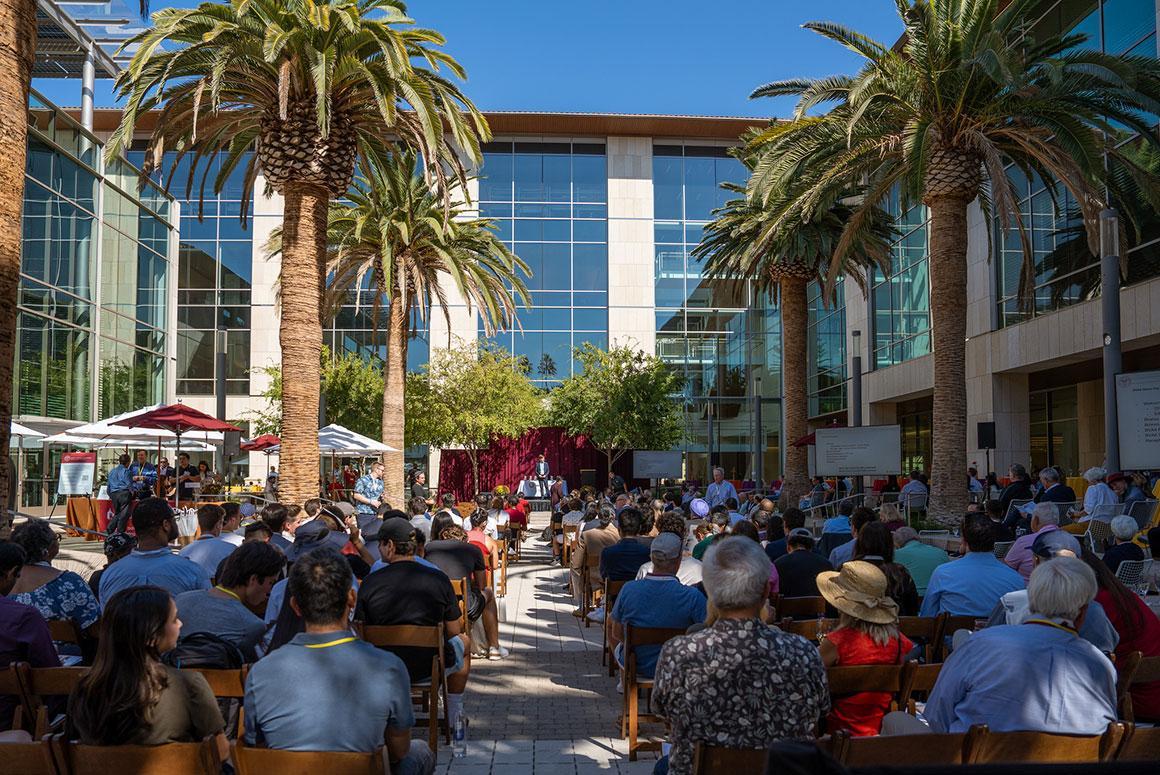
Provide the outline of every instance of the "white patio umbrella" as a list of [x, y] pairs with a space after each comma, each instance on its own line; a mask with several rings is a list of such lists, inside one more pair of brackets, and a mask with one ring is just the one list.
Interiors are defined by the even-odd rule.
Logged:
[[[357, 433], [338, 424], [331, 424], [319, 429], [319, 446], [321, 455], [330, 455], [332, 469], [336, 457], [376, 457], [388, 452], [399, 451], [391, 446]], [[268, 453], [279, 453], [280, 446], [270, 447]]]
[[17, 458], [15, 465], [17, 484], [17, 510], [23, 501], [23, 466], [22, 453], [26, 441], [43, 439], [45, 434], [11, 420], [10, 431], [9, 449], [17, 449]]
[[[132, 428], [114, 423], [163, 407], [162, 403], [113, 416], [100, 421], [84, 424], [70, 429], [63, 434], [72, 437], [83, 437], [102, 440], [112, 440], [118, 444], [156, 444], [159, 440], [163, 443], [176, 441], [176, 435], [171, 431], [148, 428]], [[206, 431], [190, 431], [182, 433], [182, 446], [186, 447], [186, 440], [194, 440], [219, 447], [223, 442], [222, 432]]]

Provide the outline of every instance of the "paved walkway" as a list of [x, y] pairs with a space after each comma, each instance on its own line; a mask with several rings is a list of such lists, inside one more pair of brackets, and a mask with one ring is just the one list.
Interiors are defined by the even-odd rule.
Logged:
[[[566, 587], [568, 571], [547, 565], [549, 550], [534, 536], [524, 543], [522, 562], [509, 566], [505, 621], [501, 622], [501, 639], [512, 655], [503, 662], [474, 661], [465, 704], [470, 721], [469, 752], [466, 758], [452, 759], [449, 749], [441, 745], [437, 772], [458, 775], [581, 775], [589, 772], [646, 774], [651, 772], [655, 762], [654, 753], [639, 753], [637, 762], [628, 762], [625, 741], [618, 738], [621, 698], [601, 661], [601, 631], [598, 625], [585, 628], [582, 621], [570, 615], [574, 607]], [[645, 727], [645, 731], [659, 731], [659, 727]]]

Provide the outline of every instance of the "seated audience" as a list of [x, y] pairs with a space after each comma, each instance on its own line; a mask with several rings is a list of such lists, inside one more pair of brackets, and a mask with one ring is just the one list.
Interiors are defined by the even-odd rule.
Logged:
[[1062, 482], [1059, 470], [1048, 465], [1039, 471], [1040, 490], [1033, 499], [1036, 504], [1043, 503], [1050, 503], [1071, 505], [1077, 501], [1074, 489]]
[[[1090, 642], [1102, 652], [1109, 654], [1116, 648], [1119, 637], [1109, 620], [1100, 602], [1093, 600], [1089, 606], [1079, 631], [1079, 636]], [[1059, 557], [1079, 557], [1081, 553], [1080, 543], [1075, 537], [1061, 530], [1041, 532], [1031, 547], [1034, 560], [1034, 567]], [[1021, 624], [1031, 617], [1028, 589], [1011, 591], [1002, 597], [991, 614], [988, 625]]]
[[234, 544], [225, 540], [221, 537], [226, 511], [218, 504], [203, 504], [197, 508], [197, 518], [200, 531], [199, 538], [179, 550], [179, 555], [200, 565], [211, 579], [216, 577], [219, 565], [237, 548]]
[[[691, 625], [703, 622], [706, 616], [706, 598], [699, 590], [681, 583], [677, 575], [682, 559], [682, 539], [671, 533], [663, 533], [653, 540], [649, 548], [653, 570], [642, 579], [631, 581], [622, 587], [610, 614], [611, 623], [609, 641], [619, 664], [623, 667], [625, 626], [687, 629]], [[651, 678], [660, 650], [660, 646], [642, 646], [636, 649], [638, 675]]]
[[82, 577], [71, 571], [61, 571], [51, 566], [60, 549], [59, 536], [46, 520], [31, 518], [13, 529], [10, 541], [25, 550], [26, 562], [9, 594], [16, 601], [33, 607], [47, 620], [71, 621], [79, 632], [95, 635], [94, 628], [100, 617], [100, 606], [95, 595]]
[[158, 745], [174, 742], [199, 742], [207, 736], [213, 736], [223, 761], [229, 756], [229, 746], [224, 732], [224, 720], [209, 685], [201, 674], [164, 665], [159, 657], [176, 646], [182, 627], [173, 598], [167, 590], [149, 584], [120, 590], [106, 598], [95, 662], [79, 681], [68, 700], [67, 723], [70, 738], [95, 746], [134, 745]]
[[1014, 500], [1031, 501], [1034, 497], [1034, 492], [1031, 480], [1026, 469], [1022, 464], [1014, 463], [1009, 467], [1009, 475], [1010, 483], [1003, 488], [999, 497], [999, 501], [1004, 518], [1004, 524], [1013, 529], [1021, 516], [1018, 510], [1010, 508]]
[[98, 597], [100, 580], [105, 570], [114, 563], [129, 555], [136, 546], [136, 537], [127, 533], [110, 533], [104, 538], [103, 551], [106, 561], [105, 566], [94, 571], [90, 577], [88, 584], [94, 595]]
[[182, 593], [175, 598], [184, 636], [196, 633], [211, 633], [236, 646], [247, 662], [255, 662], [259, 655], [257, 648], [265, 633], [265, 622], [252, 611], [263, 611], [273, 586], [280, 578], [285, 567], [285, 558], [281, 551], [267, 542], [246, 542], [224, 561], [216, 586], [209, 590]]
[[1058, 530], [1060, 519], [1058, 508], [1054, 502], [1037, 503], [1032, 510], [1030, 532], [1016, 539], [1003, 560], [1007, 565], [1018, 572], [1025, 582], [1029, 578], [1033, 568], [1033, 555], [1030, 548], [1040, 533]]
[[[383, 566], [371, 573], [359, 588], [355, 616], [368, 625], [384, 626], [395, 625], [433, 626], [443, 623], [447, 640], [443, 655], [448, 685], [448, 708], [452, 725], [462, 712], [464, 695], [470, 672], [470, 662], [464, 657], [468, 652], [470, 634], [463, 631], [459, 604], [447, 575], [436, 568], [417, 562], [418, 537], [422, 532], [403, 517], [385, 519], [379, 535], [380, 554], [386, 559]], [[433, 650], [405, 647], [390, 650], [405, 662], [411, 682], [430, 681]]]
[[804, 512], [795, 507], [790, 507], [781, 515], [783, 536], [776, 539], [771, 537], [764, 550], [772, 563], [788, 553], [787, 541], [789, 535], [794, 529], [804, 528], [806, 519]]
[[179, 534], [175, 518], [168, 502], [158, 498], [148, 498], [138, 502], [131, 517], [138, 543], [129, 556], [106, 568], [100, 582], [99, 597], [103, 606], [117, 592], [134, 586], [151, 585], [160, 587], [173, 595], [188, 591], [211, 588], [210, 577], [203, 567], [197, 563], [173, 553], [170, 543], [176, 540]]
[[[573, 616], [583, 617], [583, 577], [582, 570], [588, 563], [588, 557], [600, 558], [605, 549], [617, 543], [621, 537], [615, 522], [616, 516], [614, 510], [606, 505], [599, 508], [598, 515], [594, 522], [586, 523], [578, 536], [576, 550], [572, 552], [570, 559], [570, 583], [574, 603], [577, 607], [573, 611]], [[604, 580], [598, 566], [591, 570], [589, 584], [594, 588], [600, 588]]]
[[990, 518], [997, 542], [1003, 542], [1014, 541], [1016, 537], [1014, 525], [1009, 525], [1004, 522], [1005, 512], [1005, 508], [1001, 501], [996, 498], [987, 500], [984, 505], [984, 511]]
[[851, 518], [855, 509], [855, 505], [853, 500], [843, 500], [838, 506], [838, 515], [834, 517], [826, 519], [823, 524], [822, 531], [823, 534], [832, 533], [852, 533], [852, 529]]
[[1119, 498], [1105, 482], [1107, 475], [1106, 469], [1099, 467], [1093, 467], [1085, 471], [1083, 476], [1088, 485], [1084, 493], [1082, 509], [1072, 514], [1074, 518], [1090, 517], [1098, 506], [1119, 505]]
[[432, 515], [428, 514], [426, 500], [420, 497], [412, 497], [407, 505], [411, 523], [418, 529], [422, 531], [427, 539], [431, 538], [431, 531]]
[[926, 544], [919, 540], [917, 531], [907, 525], [894, 531], [893, 538], [895, 546], [894, 561], [906, 568], [914, 582], [917, 594], [921, 596], [925, 595], [930, 578], [936, 568], [950, 561], [950, 557], [945, 550]]
[[907, 525], [896, 503], [883, 503], [878, 510], [878, 519], [892, 532]]
[[938, 566], [932, 573], [920, 611], [920, 616], [934, 616], [944, 612], [954, 615], [987, 617], [1001, 597], [1008, 592], [1024, 588], [1022, 577], [995, 557], [993, 552], [995, 542], [989, 519], [985, 514], [970, 514], [963, 519], [961, 529], [963, 545], [967, 551], [960, 559]]
[[878, 515], [871, 509], [859, 506], [855, 509], [850, 519], [851, 533], [850, 540], [836, 547], [829, 553], [828, 558], [831, 565], [835, 570], [840, 569], [842, 563], [853, 559], [858, 534], [864, 525], [878, 520]]
[[240, 530], [241, 526], [242, 516], [240, 509], [241, 504], [231, 501], [220, 504], [224, 512], [224, 520], [220, 537], [236, 547], [243, 543], [244, 536]]
[[468, 541], [483, 553], [487, 572], [491, 573], [499, 566], [499, 543], [487, 532], [488, 518], [486, 512], [477, 510], [467, 521], [469, 527], [467, 531]]
[[774, 565], [778, 574], [780, 594], [786, 597], [815, 597], [820, 595], [816, 580], [819, 573], [834, 570], [829, 562], [814, 551], [815, 541], [813, 534], [803, 526], [792, 529], [787, 537], [788, 554], [778, 558]]
[[855, 541], [854, 559], [866, 561], [878, 567], [887, 578], [887, 596], [894, 600], [902, 616], [916, 616], [919, 608], [916, 585], [907, 568], [895, 561], [893, 537], [888, 528], [883, 523], [875, 521], [866, 524], [861, 528]]
[[1133, 503], [1148, 500], [1142, 485], [1143, 478], [1136, 474], [1130, 476], [1123, 473], [1115, 473], [1108, 476], [1107, 482], [1121, 503], [1130, 508]]
[[691, 555], [694, 559], [702, 560], [706, 551], [718, 536], [727, 534], [730, 524], [728, 514], [723, 505], [713, 508], [709, 515], [709, 529], [707, 533], [693, 548]]
[[257, 542], [266, 543], [270, 543], [272, 533], [269, 527], [263, 522], [254, 522], [244, 527], [243, 543]]
[[1113, 518], [1110, 525], [1113, 536], [1112, 543], [1104, 552], [1102, 560], [1114, 575], [1120, 564], [1126, 560], [1138, 561], [1146, 558], [1143, 549], [1133, 542], [1138, 530], [1138, 526], [1134, 517], [1122, 515]]
[[643, 519], [642, 513], [634, 507], [624, 507], [617, 517], [620, 540], [601, 551], [599, 567], [601, 579], [624, 581], [635, 579], [640, 566], [649, 560], [649, 551], [648, 544], [640, 539]]
[[289, 604], [304, 618], [306, 630], [254, 665], [247, 676], [244, 709], [246, 744], [287, 750], [371, 752], [383, 745], [393, 773], [408, 775], [433, 773], [434, 756], [424, 741], [410, 740], [414, 720], [407, 667], [397, 656], [350, 635], [349, 620], [357, 601], [350, 567], [342, 556], [327, 546], [304, 554], [291, 569], [289, 581]]
[[486, 585], [486, 568], [482, 552], [467, 541], [467, 534], [446, 515], [440, 515], [433, 518], [431, 527], [433, 539], [425, 544], [424, 555], [428, 561], [439, 567], [450, 579], [468, 579], [467, 606], [468, 619], [472, 622], [482, 619], [487, 643], [478, 645], [487, 647], [487, 659], [495, 661], [505, 658], [509, 652], [499, 643], [498, 609], [493, 590]]
[[883, 734], [922, 732], [964, 733], [974, 724], [986, 724], [992, 732], [1031, 731], [1080, 735], [1101, 735], [1116, 718], [1116, 674], [1111, 662], [1092, 644], [1076, 635], [1097, 588], [1094, 572], [1079, 559], [1061, 557], [1035, 567], [1027, 588], [1032, 616], [1024, 624], [988, 627], [974, 634], [947, 658], [923, 711], [930, 728], [905, 713], [889, 713], [883, 722]]
[[[12, 599], [9, 594], [19, 578], [26, 560], [26, 554], [18, 544], [0, 541], [0, 668], [19, 662], [25, 662], [34, 667], [60, 667], [60, 661], [52, 641], [47, 623], [35, 608]], [[0, 729], [7, 730], [12, 728], [12, 719], [17, 703], [17, 697], [0, 695]], [[16, 742], [31, 742], [31, 738], [27, 737]]]
[[667, 770], [672, 775], [691, 774], [693, 751], [697, 741], [735, 748], [765, 749], [779, 740], [812, 740], [816, 721], [829, 710], [829, 696], [824, 667], [816, 647], [803, 637], [785, 633], [759, 619], [768, 593], [769, 561], [759, 544], [728, 536], [710, 548], [704, 557], [703, 582], [716, 617], [713, 623], [696, 633], [671, 639], [662, 649], [655, 673], [652, 707], [670, 722], [672, 743]]
[[[854, 560], [843, 564], [841, 571], [827, 571], [819, 575], [818, 584], [821, 594], [839, 613], [839, 626], [823, 637], [818, 646], [824, 666], [887, 665], [901, 665], [914, 644], [898, 630], [899, 607], [888, 591], [888, 578], [879, 568], [868, 562]], [[883, 717], [889, 710], [893, 696], [887, 692], [860, 692], [832, 698], [832, 707], [827, 718], [826, 731], [831, 734], [843, 728], [855, 736], [878, 735]]]
[[[289, 513], [286, 505], [279, 503], [270, 503], [263, 507], [261, 514], [261, 521], [269, 528], [271, 535], [270, 542], [285, 554], [294, 543], [283, 534], [287, 532]], [[318, 499], [312, 499], [317, 501], [318, 512], [310, 515], [311, 519], [315, 518], [321, 510], [322, 504]], [[305, 510], [309, 516], [311, 503], [307, 501]]]
[[[676, 575], [681, 584], [688, 586], [694, 586], [702, 581], [702, 563], [690, 556], [682, 556]], [[659, 536], [669, 532], [678, 537], [683, 546], [685, 537], [687, 533], [686, 522], [678, 510], [675, 514], [673, 511], [664, 512], [658, 521]], [[636, 575], [637, 580], [643, 579], [647, 575], [654, 572], [654, 566], [651, 559], [641, 566]]]
[[[1124, 586], [1098, 557], [1084, 548], [1081, 559], [1094, 571], [1098, 588], [1092, 607], [1100, 605], [1118, 635], [1118, 642], [1115, 646], [1114, 653], [1117, 660], [1122, 660], [1135, 651], [1140, 651], [1143, 657], [1160, 657], [1160, 619], [1141, 597]], [[1134, 715], [1137, 721], [1160, 725], [1160, 681], [1133, 684], [1130, 691]]]

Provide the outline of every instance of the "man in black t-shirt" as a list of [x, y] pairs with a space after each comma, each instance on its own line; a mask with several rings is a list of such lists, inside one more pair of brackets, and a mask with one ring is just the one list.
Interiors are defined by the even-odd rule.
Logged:
[[791, 530], [786, 539], [788, 553], [778, 558], [774, 563], [778, 574], [780, 594], [786, 597], [811, 597], [820, 595], [816, 580], [818, 573], [833, 570], [829, 561], [813, 551], [815, 540], [809, 530], [802, 526]]
[[431, 541], [425, 543], [424, 558], [437, 566], [453, 579], [467, 578], [469, 582], [467, 607], [469, 619], [473, 622], [481, 618], [487, 640], [487, 659], [494, 661], [502, 659], [509, 654], [499, 643], [498, 610], [493, 591], [486, 584], [486, 567], [481, 549], [468, 542], [467, 534], [450, 515], [441, 512], [433, 518], [431, 526]]
[[198, 468], [190, 464], [190, 459], [188, 453], [180, 453], [178, 460], [178, 465], [176, 470], [177, 484], [177, 497], [179, 502], [193, 501], [194, 481], [198, 480], [199, 474]]
[[[447, 576], [443, 573], [414, 561], [418, 545], [415, 527], [401, 517], [384, 519], [378, 535], [380, 555], [387, 564], [366, 577], [359, 588], [356, 609], [356, 618], [372, 626], [403, 625], [431, 626], [443, 623], [448, 638], [444, 651], [450, 721], [453, 726], [461, 711], [471, 665], [466, 657], [470, 634], [462, 632], [459, 604]], [[405, 664], [413, 682], [430, 680], [432, 649], [405, 647], [390, 648]]]

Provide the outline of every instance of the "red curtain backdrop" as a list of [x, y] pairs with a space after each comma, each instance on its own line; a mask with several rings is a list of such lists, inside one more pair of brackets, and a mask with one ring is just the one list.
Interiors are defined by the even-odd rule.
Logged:
[[[476, 487], [472, 480], [472, 466], [469, 456], [463, 450], [443, 450], [440, 460], [438, 492], [451, 492], [461, 501], [471, 499], [477, 491], [489, 491], [498, 485], [504, 485], [515, 491], [522, 479], [533, 478], [535, 462], [539, 454], [545, 454], [551, 476], [563, 474], [571, 491], [581, 486], [581, 469], [595, 469], [596, 486], [602, 488], [607, 485], [606, 456], [583, 437], [571, 437], [558, 427], [540, 427], [528, 431], [518, 439], [505, 439], [493, 442], [489, 448], [480, 454], [480, 476], [482, 487]], [[614, 469], [632, 488], [632, 453], [626, 451], [614, 465]]]

